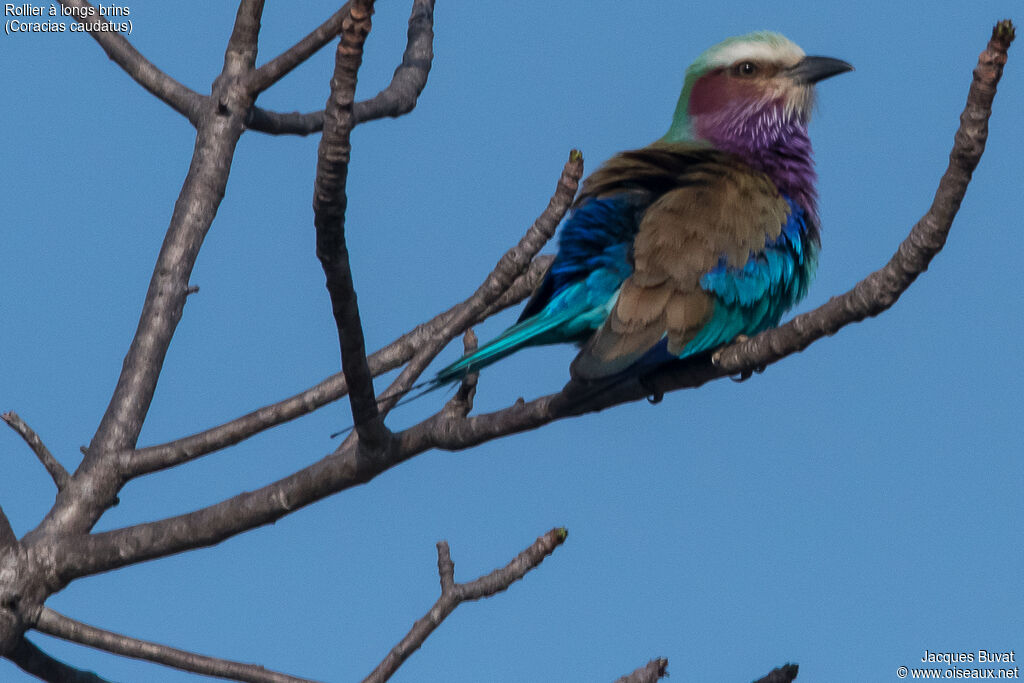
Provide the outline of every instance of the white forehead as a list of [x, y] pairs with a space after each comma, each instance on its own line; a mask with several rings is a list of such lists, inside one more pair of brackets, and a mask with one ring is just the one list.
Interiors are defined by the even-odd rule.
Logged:
[[706, 51], [699, 61], [703, 61], [707, 69], [713, 69], [730, 65], [743, 60], [780, 63], [789, 65], [794, 64], [805, 56], [804, 50], [784, 36], [773, 32], [762, 31], [728, 39]]

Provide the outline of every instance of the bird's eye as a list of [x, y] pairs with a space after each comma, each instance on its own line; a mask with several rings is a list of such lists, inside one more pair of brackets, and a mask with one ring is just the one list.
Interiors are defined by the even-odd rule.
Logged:
[[734, 68], [735, 73], [740, 76], [747, 77], [751, 77], [757, 74], [760, 68], [753, 62], [745, 61], [736, 65]]

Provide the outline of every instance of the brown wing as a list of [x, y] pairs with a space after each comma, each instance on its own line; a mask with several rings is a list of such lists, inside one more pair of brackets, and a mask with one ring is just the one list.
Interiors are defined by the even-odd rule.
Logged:
[[743, 267], [752, 252], [762, 251], [767, 241], [778, 237], [788, 212], [788, 205], [767, 177], [731, 162], [709, 160], [690, 165], [677, 177], [676, 188], [663, 193], [644, 213], [633, 246], [634, 272], [621, 287], [616, 304], [604, 324], [585, 345], [571, 367], [574, 378], [595, 379], [621, 372], [637, 361], [663, 337], [667, 335], [669, 352], [676, 356], [710, 319], [715, 305], [713, 296], [700, 287], [700, 278], [724, 258], [728, 266]]

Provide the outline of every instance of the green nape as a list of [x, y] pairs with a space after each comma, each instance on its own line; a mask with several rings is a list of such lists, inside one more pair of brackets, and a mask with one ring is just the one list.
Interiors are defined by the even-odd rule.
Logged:
[[695, 82], [703, 72], [694, 71], [695, 62], [687, 71], [686, 78], [673, 115], [672, 122], [668, 131], [660, 140], [671, 143], [693, 141], [693, 134], [688, 109], [690, 94]]

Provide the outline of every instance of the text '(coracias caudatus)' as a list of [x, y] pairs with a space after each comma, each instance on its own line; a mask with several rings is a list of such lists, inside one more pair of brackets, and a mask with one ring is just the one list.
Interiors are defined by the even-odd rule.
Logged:
[[587, 178], [561, 230], [557, 255], [543, 281], [523, 310], [518, 322], [495, 339], [440, 371], [431, 384], [435, 387], [456, 381], [526, 346], [570, 342], [582, 345], [570, 371], [577, 380], [599, 380], [628, 372], [645, 372], [657, 365], [714, 349], [742, 335], [751, 336], [777, 325], [784, 314], [806, 295], [815, 270], [820, 244], [812, 150], [807, 129], [817, 82], [853, 69], [846, 61], [806, 55], [801, 48], [777, 32], [757, 32], [728, 39], [708, 49], [689, 67], [669, 131], [648, 147], [618, 154]]

